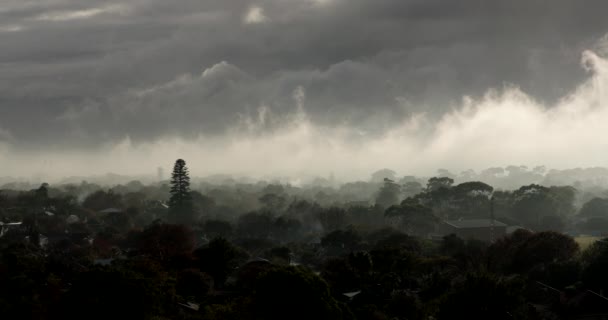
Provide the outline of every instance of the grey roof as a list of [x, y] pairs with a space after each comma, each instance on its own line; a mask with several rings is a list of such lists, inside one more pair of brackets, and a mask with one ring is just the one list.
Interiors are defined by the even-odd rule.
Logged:
[[196, 303], [188, 302], [186, 303], [177, 303], [180, 305], [186, 308], [196, 311], [198, 311], [200, 307], [200, 305]]
[[22, 225], [22, 222], [13, 222], [5, 223], [0, 221], [0, 225], [9, 226], [17, 226]]
[[361, 293], [361, 290], [358, 290], [358, 291], [343, 293], [343, 295], [351, 299], [353, 298], [357, 295]]
[[461, 220], [447, 220], [443, 222], [450, 225], [456, 228], [487, 228], [492, 226], [499, 227], [506, 227], [507, 225], [497, 220], [493, 220], [489, 219], [465, 219]]
[[507, 234], [509, 234], [521, 229], [530, 231], [531, 230], [522, 226], [508, 226], [506, 229]]
[[257, 258], [250, 259], [246, 262], [248, 263], [253, 262], [260, 262], [269, 263], [271, 262], [267, 259], [260, 257], [255, 257]]
[[99, 213], [104, 214], [114, 213], [118, 213], [123, 212], [123, 210], [116, 208], [109, 208], [99, 211]]
[[113, 258], [108, 258], [110, 259], [95, 259], [94, 262], [95, 265], [107, 266], [111, 265], [114, 260]]

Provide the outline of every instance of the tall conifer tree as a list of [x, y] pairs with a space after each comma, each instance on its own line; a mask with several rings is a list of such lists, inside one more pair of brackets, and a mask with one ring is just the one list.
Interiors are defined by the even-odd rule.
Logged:
[[175, 163], [171, 179], [171, 184], [169, 206], [169, 213], [171, 219], [177, 222], [187, 222], [193, 217], [193, 207], [190, 189], [190, 179], [186, 162], [182, 159], [178, 159]]

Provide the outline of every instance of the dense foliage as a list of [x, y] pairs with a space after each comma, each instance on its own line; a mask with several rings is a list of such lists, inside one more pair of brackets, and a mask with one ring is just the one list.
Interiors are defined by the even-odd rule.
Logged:
[[[583, 250], [570, 234], [606, 233], [601, 223], [608, 215], [603, 196], [566, 186], [527, 185], [512, 191], [498, 190], [483, 182], [455, 183], [451, 177], [430, 178], [424, 188], [422, 182], [410, 176], [398, 182], [393, 172], [379, 172], [368, 182], [360, 181], [337, 186], [318, 184], [306, 186], [262, 182], [246, 183], [229, 180], [221, 182], [200, 181], [191, 189], [184, 160], [177, 160], [172, 181], [146, 185], [136, 181], [107, 188], [88, 183], [51, 186], [47, 184], [26, 191], [0, 187], [0, 220], [3, 224], [0, 245], [0, 313], [8, 319], [340, 319], [555, 319], [607, 313], [608, 300], [601, 296], [608, 288], [608, 239], [598, 241]], [[490, 242], [440, 233], [438, 227], [446, 220], [482, 219], [492, 216], [510, 226], [517, 227]]]

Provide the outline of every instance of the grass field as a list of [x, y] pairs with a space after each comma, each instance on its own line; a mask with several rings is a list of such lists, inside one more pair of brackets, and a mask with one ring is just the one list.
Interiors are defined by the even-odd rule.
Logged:
[[582, 251], [583, 250], [584, 250], [596, 241], [602, 238], [598, 237], [592, 236], [578, 236], [580, 237], [575, 237], [575, 240], [579, 245]]

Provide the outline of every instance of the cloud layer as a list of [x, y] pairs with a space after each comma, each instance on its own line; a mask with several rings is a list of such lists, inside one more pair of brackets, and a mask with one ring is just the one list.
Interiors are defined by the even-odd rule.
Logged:
[[606, 41], [599, 40], [608, 29], [608, 23], [601, 13], [608, 9], [606, 1], [571, 2], [513, 1], [508, 2], [387, 0], [263, 1], [207, 1], [181, 0], [170, 4], [160, 1], [98, 1], [49, 0], [41, 1], [3, 1], [0, 8], [0, 160], [7, 176], [51, 172], [56, 176], [90, 172], [153, 172], [158, 165], [168, 166], [176, 157], [191, 159], [194, 173], [234, 172], [260, 174], [329, 174], [364, 176], [376, 168], [391, 167], [401, 172], [434, 171], [438, 166], [458, 170], [516, 163], [560, 167], [606, 165], [607, 148], [601, 138], [606, 119]]

